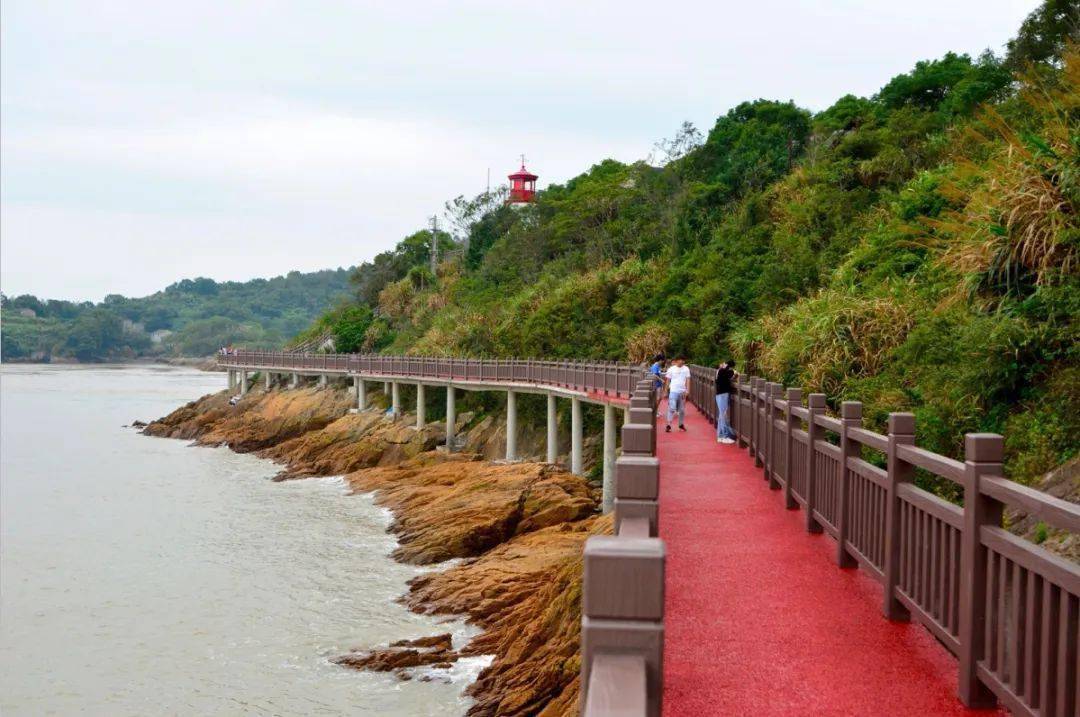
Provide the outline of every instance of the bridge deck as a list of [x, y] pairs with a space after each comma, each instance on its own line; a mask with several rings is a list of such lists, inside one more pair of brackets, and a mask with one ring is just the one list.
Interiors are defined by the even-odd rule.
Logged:
[[919, 715], [989, 714], [965, 710], [956, 696], [957, 670], [955, 659], [920, 625], [891, 623], [881, 616], [881, 587], [859, 571], [836, 568], [834, 540], [805, 532], [803, 512], [784, 510], [780, 492], [770, 490], [744, 449], [715, 443], [715, 430], [701, 414], [688, 406], [687, 433], [660, 434], [657, 447], [661, 461], [660, 534], [667, 544], [666, 634], [664, 664], [664, 714], [669, 717], [719, 715]]

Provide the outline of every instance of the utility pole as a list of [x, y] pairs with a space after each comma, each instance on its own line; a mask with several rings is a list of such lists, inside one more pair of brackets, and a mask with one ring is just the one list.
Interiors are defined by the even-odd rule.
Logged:
[[438, 261], [438, 254], [437, 215], [431, 217], [432, 227], [431, 231], [432, 233], [430, 257], [430, 268], [433, 278], [436, 274]]

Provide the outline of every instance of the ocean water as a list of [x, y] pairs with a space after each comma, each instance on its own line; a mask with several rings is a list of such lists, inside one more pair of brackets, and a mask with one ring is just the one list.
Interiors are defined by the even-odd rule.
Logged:
[[413, 614], [394, 601], [420, 569], [395, 563], [387, 557], [396, 543], [386, 530], [390, 517], [367, 496], [349, 496], [341, 477], [272, 483], [277, 467], [270, 462], [220, 449], [197, 448], [180, 441], [146, 437], [125, 426], [136, 419], [147, 421], [225, 385], [225, 376], [176, 367], [4, 366], [0, 372], [0, 712], [4, 715], [456, 715], [468, 708], [462, 692], [484, 663], [481, 657], [427, 673], [433, 680], [402, 682], [392, 675], [363, 673], [333, 665], [329, 659], [352, 648], [382, 645], [396, 639], [453, 631], [458, 646], [470, 637], [469, 628], [458, 622]]

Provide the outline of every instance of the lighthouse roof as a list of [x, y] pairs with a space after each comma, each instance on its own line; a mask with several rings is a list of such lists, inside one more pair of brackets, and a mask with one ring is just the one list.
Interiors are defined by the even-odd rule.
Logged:
[[527, 171], [523, 163], [521, 168], [516, 172], [508, 176], [509, 179], [535, 180], [538, 179], [538, 175], [533, 174]]

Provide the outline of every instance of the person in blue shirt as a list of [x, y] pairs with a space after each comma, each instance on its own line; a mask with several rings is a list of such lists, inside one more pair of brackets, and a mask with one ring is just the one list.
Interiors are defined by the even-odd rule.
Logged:
[[[663, 377], [664, 369], [664, 356], [658, 353], [654, 358], [649, 370], [656, 378], [654, 383], [654, 387], [657, 393], [657, 404], [659, 400], [660, 393], [664, 385]], [[659, 408], [658, 406], [657, 416], [660, 416]]]

